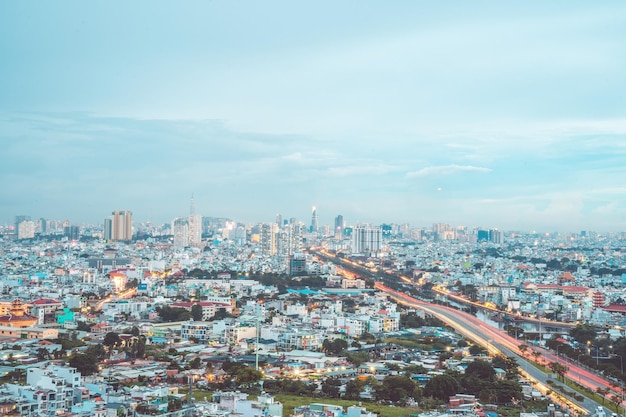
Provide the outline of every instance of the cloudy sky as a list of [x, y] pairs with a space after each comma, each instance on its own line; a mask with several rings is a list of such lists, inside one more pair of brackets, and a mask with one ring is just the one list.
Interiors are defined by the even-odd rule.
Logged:
[[309, 222], [311, 206], [316, 205], [322, 225], [342, 213], [347, 222], [396, 222], [428, 227], [435, 222], [506, 229], [560, 231], [626, 231], [626, 3], [619, 1], [488, 2], [346, 1], [79, 1], [44, 2], [0, 2], [0, 223], [10, 223], [17, 214], [97, 224], [114, 209], [131, 209], [138, 221], [164, 222], [188, 212], [190, 196], [195, 194], [197, 213], [246, 221], [272, 221], [277, 213]]

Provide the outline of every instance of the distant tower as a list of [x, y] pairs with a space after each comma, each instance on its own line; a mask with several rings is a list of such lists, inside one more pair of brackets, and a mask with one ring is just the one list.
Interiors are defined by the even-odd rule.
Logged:
[[172, 221], [171, 229], [174, 239], [174, 247], [181, 248], [189, 246], [190, 242], [190, 226], [188, 218], [177, 218]]
[[110, 218], [105, 218], [104, 221], [104, 230], [103, 239], [106, 241], [111, 241], [112, 239], [112, 233], [113, 228], [112, 223], [112, 219]]
[[31, 220], [20, 221], [16, 233], [18, 239], [30, 239], [34, 238], [35, 234], [35, 222]]
[[117, 210], [112, 212], [111, 235], [111, 240], [116, 241], [128, 241], [132, 240], [132, 213], [127, 210]]
[[314, 233], [318, 231], [318, 220], [316, 208], [314, 205], [312, 208], [312, 217], [311, 221], [310, 232]]
[[195, 213], [195, 201], [192, 193], [190, 208], [190, 214], [188, 223], [189, 231], [189, 245], [198, 245], [201, 243], [202, 235], [202, 220], [201, 216]]
[[355, 253], [372, 254], [380, 251], [382, 247], [382, 229], [378, 226], [357, 225], [353, 230], [352, 235], [352, 252]]
[[268, 256], [273, 256], [277, 254], [277, 243], [278, 227], [275, 223], [271, 224], [266, 223], [261, 225], [261, 232], [260, 236], [261, 250], [262, 254]]
[[22, 215], [19, 215], [15, 216], [14, 228], [14, 232], [16, 236], [18, 234], [18, 230], [19, 224], [25, 221], [30, 221], [31, 219], [31, 217], [30, 216]]
[[344, 220], [342, 215], [338, 215], [335, 219], [335, 224], [334, 233], [335, 239], [341, 239], [343, 235], [344, 224]]

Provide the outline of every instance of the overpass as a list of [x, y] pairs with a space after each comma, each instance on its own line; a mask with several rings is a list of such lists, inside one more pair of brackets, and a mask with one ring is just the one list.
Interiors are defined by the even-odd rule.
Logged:
[[[309, 248], [308, 251], [324, 260], [332, 262], [353, 273], [366, 277], [375, 282], [381, 279], [388, 282], [408, 284], [413, 284], [413, 280], [408, 277], [379, 270], [365, 267], [348, 259], [341, 257], [322, 249]], [[511, 321], [521, 321], [551, 328], [568, 330], [576, 326], [576, 323], [554, 321], [545, 319], [522, 316], [515, 315], [481, 303], [471, 301], [466, 298], [451, 293], [442, 289], [433, 288], [433, 291], [456, 302], [474, 307], [485, 311], [503, 314]]]
[[[448, 324], [465, 337], [485, 347], [492, 354], [502, 353], [506, 356], [515, 357], [520, 365], [522, 375], [535, 383], [544, 394], [551, 389], [547, 385], [548, 375], [534, 366], [526, 357], [534, 351], [539, 352], [546, 361], [561, 363], [560, 359], [548, 351], [532, 346], [528, 346], [529, 352], [525, 353], [519, 349], [519, 341], [505, 333], [491, 327], [470, 314], [445, 306], [425, 302], [411, 297], [406, 294], [388, 287], [381, 283], [376, 283], [375, 288], [383, 292], [399, 303], [422, 310]], [[622, 390], [617, 391], [610, 382], [593, 373], [568, 362], [569, 371], [564, 375], [571, 380], [594, 391], [598, 388], [607, 389], [615, 389], [618, 394], [623, 394]], [[586, 397], [583, 401], [572, 400], [554, 392], [550, 394], [566, 405], [574, 413], [578, 415], [587, 415], [601, 405]], [[609, 416], [613, 411], [607, 410]]]

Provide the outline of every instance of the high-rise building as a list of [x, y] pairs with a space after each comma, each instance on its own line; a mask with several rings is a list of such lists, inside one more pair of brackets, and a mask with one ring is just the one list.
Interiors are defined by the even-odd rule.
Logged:
[[304, 254], [298, 254], [292, 255], [289, 259], [289, 275], [293, 276], [300, 275], [306, 273], [306, 259]]
[[315, 233], [317, 233], [318, 229], [318, 222], [317, 211], [315, 206], [313, 206], [312, 209], [312, 216], [311, 221], [310, 232]]
[[192, 194], [190, 209], [190, 214], [188, 223], [189, 231], [189, 245], [200, 245], [202, 238], [202, 220], [201, 216], [195, 213], [195, 202]]
[[[111, 226], [110, 240], [115, 241], [128, 241], [132, 240], [132, 213], [127, 210], [117, 210], [113, 212], [112, 211]], [[105, 223], [105, 229], [106, 227], [106, 221]]]
[[67, 239], [71, 240], [79, 240], [80, 236], [79, 235], [79, 226], [70, 226], [72, 225], [64, 227], [64, 236], [69, 238]]
[[335, 239], [340, 239], [343, 237], [344, 221], [342, 214], [335, 217], [334, 234]]
[[104, 221], [104, 230], [103, 239], [106, 241], [111, 241], [112, 239], [112, 230], [113, 228], [112, 223], [112, 219], [110, 218], [105, 218]]
[[16, 217], [15, 215], [14, 230], [16, 236], [18, 233], [18, 227], [20, 223], [31, 220], [31, 218], [30, 216], [22, 215], [17, 215]]
[[16, 231], [18, 239], [30, 239], [34, 238], [35, 234], [35, 222], [30, 220], [24, 220], [19, 223]]
[[382, 231], [380, 227], [359, 225], [353, 228], [352, 235], [352, 253], [372, 253], [379, 252], [382, 248]]
[[185, 218], [177, 218], [172, 221], [171, 229], [174, 239], [174, 247], [179, 248], [189, 246], [190, 242], [190, 230], [189, 219]]
[[46, 235], [48, 233], [49, 227], [49, 221], [44, 218], [40, 218], [39, 221], [39, 228], [40, 232], [42, 235]]
[[278, 226], [274, 223], [266, 223], [261, 225], [260, 241], [262, 254], [268, 256], [273, 256], [277, 254], [277, 242]]
[[491, 242], [499, 244], [504, 243], [504, 233], [497, 229], [490, 229], [486, 230], [478, 230], [477, 235], [477, 242]]

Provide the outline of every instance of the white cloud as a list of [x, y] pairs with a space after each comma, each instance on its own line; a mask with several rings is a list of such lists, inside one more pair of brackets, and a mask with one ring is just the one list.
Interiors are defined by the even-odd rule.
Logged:
[[488, 173], [492, 171], [490, 168], [483, 167], [479, 167], [467, 165], [445, 165], [443, 166], [436, 166], [426, 167], [419, 170], [406, 173], [406, 178], [420, 178], [432, 176], [439, 176], [452, 175], [465, 172]]

